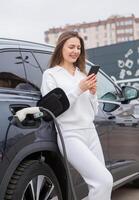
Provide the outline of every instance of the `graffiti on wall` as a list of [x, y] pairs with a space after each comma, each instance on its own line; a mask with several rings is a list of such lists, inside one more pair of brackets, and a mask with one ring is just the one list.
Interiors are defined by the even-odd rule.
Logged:
[[[126, 84], [131, 85], [133, 86], [133, 82], [131, 84], [131, 81], [135, 81], [138, 82], [138, 89], [139, 87], [139, 40], [134, 40], [136, 41], [129, 41], [104, 47], [103, 47], [88, 49], [88, 52], [87, 50], [89, 60], [93, 62], [94, 63], [98, 63], [101, 67], [103, 71], [111, 77], [114, 81], [118, 81]], [[127, 82], [128, 80], [128, 84]]]
[[[134, 53], [133, 49], [130, 48], [124, 55], [124, 58], [123, 59], [119, 59], [117, 62], [119, 69], [120, 67], [119, 79], [124, 79], [125, 77], [125, 75], [129, 77], [130, 79], [130, 75], [132, 77], [139, 77], [139, 69], [136, 69], [133, 73], [133, 69], [135, 61], [136, 60], [131, 59], [131, 55]], [[137, 62], [136, 62], [139, 67], [139, 46], [137, 49], [138, 55]]]
[[[122, 59], [118, 59], [117, 61], [117, 65], [120, 70], [119, 73], [119, 77], [117, 78], [121, 80], [128, 79], [135, 77], [133, 78], [139, 78], [139, 47], [137, 47], [136, 52], [131, 48], [128, 49], [124, 55]], [[130, 85], [131, 87], [131, 85], [136, 87], [139, 88], [139, 83], [135, 82], [136, 83], [131, 83], [130, 81], [126, 84], [123, 83], [121, 86], [126, 85]], [[134, 53], [137, 53], [136, 61], [134, 57], [133, 58]]]

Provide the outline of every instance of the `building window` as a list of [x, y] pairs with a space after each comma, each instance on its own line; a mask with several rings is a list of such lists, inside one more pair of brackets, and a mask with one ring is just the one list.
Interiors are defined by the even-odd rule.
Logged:
[[107, 36], [107, 32], [105, 32], [104, 35], [105, 39]]
[[119, 26], [120, 24], [120, 22], [116, 22], [116, 25]]
[[112, 37], [112, 33], [111, 31], [109, 37], [110, 35], [110, 40]]
[[48, 36], [45, 36], [45, 42], [47, 43], [51, 42], [50, 41]]
[[120, 34], [124, 33], [125, 30], [124, 29], [120, 29], [116, 31], [118, 32], [116, 33]]
[[84, 40], [88, 40], [88, 37], [86, 36], [84, 36]]
[[125, 33], [133, 33], [133, 29], [125, 29]]
[[83, 32], [86, 33], [86, 29], [84, 28], [83, 27]]
[[75, 28], [74, 31], [76, 32], [80, 32], [80, 29], [79, 28]]
[[121, 26], [125, 25], [124, 21], [121, 21], [120, 24]]
[[128, 22], [129, 25], [133, 23], [132, 19], [131, 21], [130, 19]]
[[97, 33], [99, 31], [99, 27], [97, 25], [96, 30]]
[[115, 24], [113, 22], [111, 25], [112, 30], [113, 29], [115, 29]]

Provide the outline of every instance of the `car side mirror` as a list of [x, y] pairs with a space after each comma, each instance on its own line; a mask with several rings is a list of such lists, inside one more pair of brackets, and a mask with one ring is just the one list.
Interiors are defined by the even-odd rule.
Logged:
[[122, 89], [122, 93], [125, 101], [128, 101], [139, 98], [139, 90], [131, 86], [123, 86]]
[[108, 92], [104, 94], [101, 98], [101, 99], [106, 100], [113, 101], [117, 99], [116, 95], [110, 92]]
[[118, 107], [119, 109], [119, 105], [115, 103], [112, 103], [112, 102], [117, 100], [117, 99], [116, 95], [110, 92], [109, 92], [105, 94], [100, 98], [103, 99], [105, 101], [105, 100], [108, 101], [107, 100], [111, 102], [106, 103], [108, 102], [105, 102], [104, 102], [103, 106], [103, 110], [106, 112], [111, 112], [117, 109]]
[[119, 108], [120, 106], [118, 104], [110, 103], [104, 103], [103, 110], [106, 112], [112, 112]]

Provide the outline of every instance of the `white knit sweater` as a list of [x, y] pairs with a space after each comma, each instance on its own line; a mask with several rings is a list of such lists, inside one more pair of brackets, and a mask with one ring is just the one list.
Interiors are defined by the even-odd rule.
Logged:
[[97, 97], [96, 95], [92, 95], [89, 91], [83, 92], [80, 90], [79, 85], [80, 79], [81, 81], [84, 77], [85, 79], [85, 74], [83, 74], [77, 67], [74, 75], [72, 75], [64, 68], [59, 66], [55, 66], [57, 67], [50, 68], [45, 71], [43, 75], [41, 90], [42, 96], [43, 96], [53, 89], [57, 87], [59, 87], [64, 90], [69, 100], [70, 104], [70, 108], [62, 114], [59, 116], [57, 118], [59, 124], [63, 131], [64, 130], [81, 129], [92, 128], [94, 127], [93, 120], [94, 120], [94, 116], [97, 112], [98, 104]]

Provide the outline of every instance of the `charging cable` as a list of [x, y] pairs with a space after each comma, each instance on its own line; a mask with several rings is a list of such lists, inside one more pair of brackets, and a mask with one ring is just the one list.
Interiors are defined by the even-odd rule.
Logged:
[[5, 140], [4, 145], [4, 152], [5, 152], [7, 140], [9, 129], [11, 125], [17, 125], [23, 121], [24, 120], [25, 120], [27, 114], [31, 114], [35, 117], [33, 118], [38, 118], [45, 117], [45, 115], [50, 114], [52, 118], [54, 121], [55, 126], [60, 137], [61, 142], [63, 150], [65, 164], [68, 177], [68, 181], [71, 188], [72, 193], [73, 195], [73, 199], [76, 200], [78, 200], [77, 199], [73, 183], [72, 178], [70, 171], [69, 163], [68, 162], [66, 150], [64, 141], [61, 130], [58, 123], [56, 118], [55, 116], [50, 110], [43, 107], [28, 107], [30, 108], [25, 108], [18, 111], [17, 111], [15, 115], [9, 118], [10, 122], [6, 132]]

